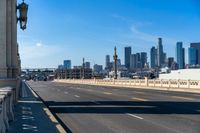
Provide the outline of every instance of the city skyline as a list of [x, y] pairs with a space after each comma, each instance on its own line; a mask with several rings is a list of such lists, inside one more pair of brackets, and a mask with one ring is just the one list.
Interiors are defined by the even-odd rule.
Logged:
[[[163, 38], [163, 47], [169, 58], [170, 57], [175, 57], [175, 50], [169, 50], [171, 49], [175, 49], [177, 41], [183, 42], [183, 47], [187, 49], [192, 42], [199, 42], [198, 34], [200, 33], [200, 28], [196, 26], [200, 23], [199, 14], [196, 1], [183, 1], [179, 0], [171, 2], [167, 1], [154, 1], [150, 2], [145, 0], [123, 1], [118, 0], [114, 1], [113, 0], [107, 1], [76, 1], [76, 2], [69, 0], [60, 2], [52, 1], [46, 2], [39, 0], [32, 1], [28, 0], [26, 2], [31, 6], [31, 10], [29, 10], [28, 26], [26, 32], [18, 31], [19, 48], [22, 61], [22, 67], [56, 67], [63, 59], [72, 59], [72, 65], [81, 64], [83, 56], [89, 61], [90, 61], [92, 66], [95, 64], [101, 64], [105, 65], [105, 54], [113, 55], [113, 46], [117, 46], [119, 58], [124, 62], [124, 55], [123, 48], [131, 45], [133, 53], [140, 52], [148, 52], [148, 63], [149, 61], [149, 51], [151, 47], [157, 45], [157, 38], [159, 37]], [[186, 64], [188, 59], [187, 54], [186, 55]]]

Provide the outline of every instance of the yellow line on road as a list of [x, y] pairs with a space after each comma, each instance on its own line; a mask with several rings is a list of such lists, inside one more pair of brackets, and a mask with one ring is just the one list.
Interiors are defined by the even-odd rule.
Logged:
[[177, 96], [172, 96], [170, 97], [178, 99], [191, 100], [195, 100], [195, 99], [187, 97]]
[[102, 92], [107, 95], [111, 95], [113, 93], [107, 92]]
[[142, 101], [149, 101], [147, 99], [135, 97], [130, 98], [133, 100]]

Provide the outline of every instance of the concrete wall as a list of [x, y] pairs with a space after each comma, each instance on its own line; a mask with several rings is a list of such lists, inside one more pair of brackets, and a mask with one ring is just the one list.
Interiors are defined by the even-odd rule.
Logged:
[[122, 87], [141, 88], [154, 89], [163, 90], [178, 91], [191, 92], [200, 93], [200, 80], [162, 80], [154, 80], [142, 79], [124, 80], [104, 80], [94, 79], [90, 80], [82, 79], [58, 79], [53, 82], [56, 82], [66, 83], [81, 84], [97, 85], [110, 86]]
[[179, 80], [177, 79], [186, 80], [200, 80], [200, 69], [180, 69], [182, 70], [177, 70], [171, 71], [171, 73], [164, 74], [160, 74], [159, 77], [159, 79], [169, 79], [167, 80], [171, 79], [174, 79]]

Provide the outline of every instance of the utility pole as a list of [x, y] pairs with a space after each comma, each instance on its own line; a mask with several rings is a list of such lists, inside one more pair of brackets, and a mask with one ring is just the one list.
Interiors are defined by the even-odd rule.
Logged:
[[114, 61], [114, 79], [117, 79], [117, 58], [118, 58], [116, 50], [116, 46], [115, 45], [114, 52], [114, 57], [113, 55]]

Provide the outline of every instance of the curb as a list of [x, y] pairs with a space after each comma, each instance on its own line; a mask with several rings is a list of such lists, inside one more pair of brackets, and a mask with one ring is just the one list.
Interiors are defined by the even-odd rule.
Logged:
[[43, 109], [47, 116], [49, 116], [49, 118], [59, 132], [60, 133], [67, 133], [63, 127], [58, 121], [56, 118], [58, 117], [56, 116], [54, 116], [49, 109], [48, 106], [47, 107], [43, 99], [32, 89], [26, 81], [24, 82], [30, 90], [33, 95], [38, 99], [41, 101], [42, 101], [44, 107], [43, 108]]

